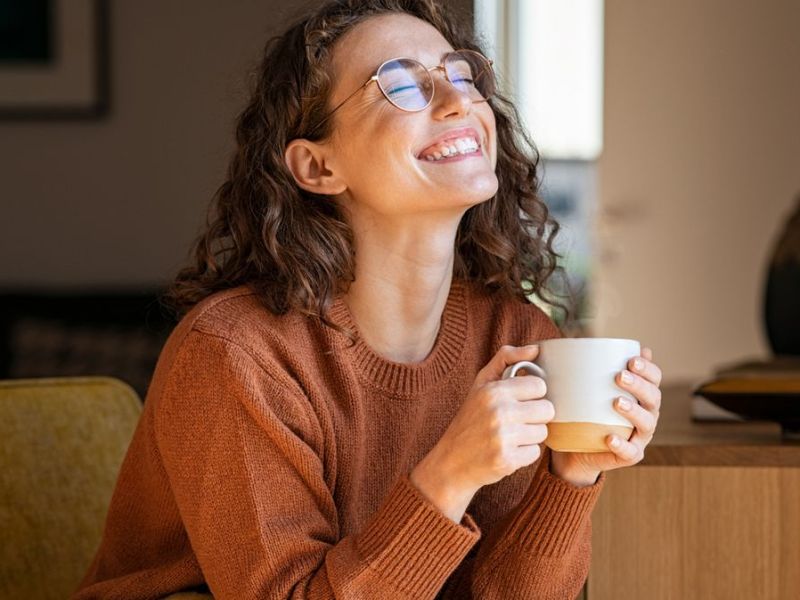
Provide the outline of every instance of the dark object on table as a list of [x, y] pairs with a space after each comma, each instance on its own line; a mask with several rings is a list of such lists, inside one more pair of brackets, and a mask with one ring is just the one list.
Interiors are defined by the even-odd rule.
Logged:
[[764, 303], [764, 313], [767, 336], [773, 352], [777, 355], [793, 355], [800, 356], [800, 193], [796, 201], [796, 207], [789, 219], [775, 248], [769, 268]]
[[137, 292], [28, 292], [0, 293], [0, 379], [92, 375], [105, 375], [118, 378], [131, 385], [144, 399], [160, 350], [176, 322], [158, 304], [159, 289]]
[[692, 393], [703, 397], [720, 407], [749, 420], [763, 420], [776, 421], [781, 424], [784, 440], [800, 442], [800, 357], [790, 356], [781, 356], [768, 361], [750, 361], [730, 366], [718, 371], [713, 379], [700, 385]]

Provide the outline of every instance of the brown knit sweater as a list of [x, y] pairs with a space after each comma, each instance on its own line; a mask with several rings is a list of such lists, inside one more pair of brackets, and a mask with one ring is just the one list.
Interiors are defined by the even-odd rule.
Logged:
[[[521, 345], [561, 334], [544, 313], [532, 304], [497, 300], [472, 284], [453, 281], [438, 336], [430, 355], [421, 364], [397, 364], [374, 353], [359, 336], [352, 347], [345, 335], [299, 314], [271, 315], [247, 286], [218, 293], [198, 304], [175, 329], [162, 351], [138, 426], [119, 475], [98, 553], [74, 598], [159, 598], [177, 590], [210, 588], [216, 599], [469, 599], [576, 598], [589, 569], [591, 513], [605, 477], [589, 488], [578, 488], [549, 473], [549, 450], [538, 462], [478, 491], [460, 524], [452, 522], [419, 493], [407, 476], [442, 436], [461, 405], [477, 373], [503, 344]], [[329, 313], [334, 322], [357, 331], [346, 305], [338, 299]]]

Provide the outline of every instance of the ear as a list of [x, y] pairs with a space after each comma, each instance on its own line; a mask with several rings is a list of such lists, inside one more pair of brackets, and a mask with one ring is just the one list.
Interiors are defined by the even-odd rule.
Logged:
[[298, 186], [305, 190], [313, 193], [333, 196], [342, 193], [346, 188], [344, 181], [330, 170], [327, 164], [327, 148], [320, 144], [304, 139], [295, 139], [288, 144], [284, 156], [286, 165], [293, 176]]

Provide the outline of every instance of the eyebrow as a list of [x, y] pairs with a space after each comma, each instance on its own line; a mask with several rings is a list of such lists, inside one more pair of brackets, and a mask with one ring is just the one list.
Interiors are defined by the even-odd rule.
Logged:
[[[404, 59], [415, 60], [425, 66], [425, 61], [411, 56], [393, 56], [385, 59], [375, 65], [370, 72], [373, 76], [380, 67], [380, 66], [389, 61], [400, 59]], [[438, 60], [437, 65], [441, 63], [445, 55], [455, 51], [456, 50], [444, 50], [439, 56]], [[399, 67], [393, 67], [396, 68], [401, 68]]]
[[[389, 71], [396, 70], [403, 70], [404, 68], [403, 66], [398, 64], [393, 64], [395, 65], [390, 65], [384, 68]], [[376, 68], [374, 72], [377, 72], [377, 68]]]

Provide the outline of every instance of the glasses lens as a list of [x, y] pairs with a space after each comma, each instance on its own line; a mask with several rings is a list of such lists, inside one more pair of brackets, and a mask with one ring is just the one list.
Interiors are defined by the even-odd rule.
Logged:
[[494, 73], [489, 61], [480, 53], [468, 50], [462, 50], [448, 54], [445, 60], [445, 67], [448, 78], [452, 85], [470, 97], [474, 102], [488, 99], [494, 95], [496, 87]]
[[394, 105], [403, 110], [410, 111], [418, 111], [426, 108], [432, 99], [433, 91], [433, 81], [430, 74], [421, 63], [411, 59], [396, 59], [383, 64], [378, 72], [378, 83], [386, 96]]

